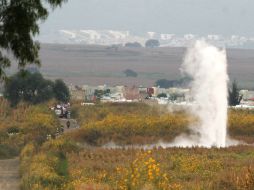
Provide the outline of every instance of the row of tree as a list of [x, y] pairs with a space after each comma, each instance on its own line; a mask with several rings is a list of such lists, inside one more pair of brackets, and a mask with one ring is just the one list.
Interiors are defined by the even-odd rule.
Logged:
[[181, 78], [177, 80], [173, 80], [161, 79], [157, 80], [155, 83], [156, 86], [160, 86], [162, 88], [180, 87], [185, 87], [189, 86], [189, 85], [192, 80], [192, 78], [187, 76], [182, 78]]
[[[147, 48], [155, 48], [160, 46], [160, 42], [156, 39], [150, 39], [146, 41], [145, 46]], [[125, 47], [132, 48], [140, 48], [143, 46], [138, 42], [129, 42], [125, 44]]]
[[62, 80], [58, 79], [54, 81], [48, 80], [43, 78], [43, 76], [38, 72], [33, 73], [28, 71], [24, 71], [22, 70], [11, 77], [5, 82], [4, 95], [6, 99], [8, 99], [12, 106], [16, 106], [18, 103], [22, 101], [34, 104], [41, 103], [49, 100], [53, 98], [61, 102], [68, 102], [70, 98], [70, 95], [69, 90], [65, 83]]

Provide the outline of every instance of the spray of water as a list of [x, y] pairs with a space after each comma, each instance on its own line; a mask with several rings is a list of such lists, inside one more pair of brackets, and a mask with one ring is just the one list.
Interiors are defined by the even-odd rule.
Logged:
[[195, 42], [193, 46], [188, 50], [181, 68], [182, 72], [192, 77], [193, 81], [191, 85], [191, 90], [194, 104], [191, 109], [191, 113], [197, 117], [199, 121], [195, 126], [190, 126], [190, 127], [194, 135], [186, 136], [181, 136], [177, 137], [172, 145], [176, 146], [191, 147], [189, 146], [218, 147], [226, 147], [227, 125], [227, 85], [228, 81], [226, 52], [225, 49], [221, 50], [201, 40]]
[[[181, 67], [182, 72], [193, 78], [191, 85], [191, 91], [193, 99], [193, 104], [189, 109], [192, 115], [196, 116], [198, 118], [198, 122], [194, 125], [190, 126], [192, 133], [189, 135], [179, 135], [172, 143], [158, 142], [159, 143], [143, 146], [137, 146], [134, 148], [141, 148], [150, 149], [156, 147], [160, 147], [164, 148], [171, 147], [192, 147], [194, 146], [211, 148], [212, 147], [223, 147], [237, 145], [238, 141], [227, 138], [227, 109], [228, 105], [227, 98], [228, 94], [227, 85], [228, 81], [226, 51], [223, 49], [221, 50], [201, 40], [194, 42], [193, 46], [188, 49], [183, 63]], [[120, 148], [113, 144], [108, 144], [106, 148]]]

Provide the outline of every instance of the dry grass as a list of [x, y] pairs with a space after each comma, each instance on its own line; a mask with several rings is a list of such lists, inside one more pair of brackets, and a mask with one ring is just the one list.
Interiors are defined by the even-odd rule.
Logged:
[[[1, 112], [1, 119], [6, 122], [0, 129], [4, 132], [11, 126], [17, 126], [20, 131], [20, 135], [13, 137], [6, 137], [1, 139], [3, 143], [13, 146], [17, 144], [21, 148], [27, 143], [21, 154], [22, 190], [48, 189], [53, 190], [66, 190], [87, 189], [138, 190], [142, 189], [163, 190], [181, 189], [185, 190], [210, 189], [250, 190], [254, 188], [254, 148], [250, 146], [241, 146], [219, 149], [192, 148], [188, 149], [179, 148], [155, 149], [149, 151], [133, 149], [117, 149], [113, 150], [96, 147], [85, 148], [76, 146], [97, 134], [97, 132], [101, 133], [95, 144], [99, 145], [114, 139], [123, 144], [130, 144], [134, 142], [153, 142], [161, 138], [172, 138], [185, 130], [189, 122], [196, 122], [193, 118], [182, 112], [172, 114], [141, 104], [105, 104], [92, 107], [83, 107], [75, 108], [77, 118], [82, 124], [82, 128], [72, 135], [68, 134], [58, 139], [38, 142], [40, 136], [38, 130], [54, 132], [59, 123], [46, 107], [42, 105], [33, 106], [21, 105], [16, 109]], [[232, 137], [236, 137], [253, 143], [254, 115], [253, 111], [232, 110], [229, 114], [229, 132]], [[26, 113], [27, 117], [21, 114]], [[29, 143], [24, 139], [29, 139]]]
[[[81, 125], [81, 129], [69, 134], [73, 138], [78, 141], [92, 145], [102, 145], [113, 141], [117, 144], [121, 145], [144, 144], [148, 144], [157, 143], [160, 139], [167, 142], [171, 141], [180, 134], [184, 133], [188, 134], [190, 131], [187, 127], [197, 121], [194, 117], [184, 112], [168, 113], [165, 109], [160, 110], [156, 107], [152, 107], [142, 103], [135, 103], [133, 104], [100, 104], [93, 106], [87, 106], [81, 107], [76, 105], [73, 108], [74, 115]], [[246, 110], [229, 110], [228, 125], [228, 132], [231, 137], [248, 143], [254, 143], [254, 111]]]

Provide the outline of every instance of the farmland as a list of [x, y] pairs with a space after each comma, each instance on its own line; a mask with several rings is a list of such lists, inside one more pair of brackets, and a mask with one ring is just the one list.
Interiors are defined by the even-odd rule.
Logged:
[[[151, 49], [147, 48], [118, 48], [117, 51], [113, 48], [105, 46], [73, 45], [42, 44], [42, 48], [40, 54], [43, 64], [41, 70], [44, 75], [49, 78], [62, 78], [68, 83], [78, 84], [80, 85], [84, 84], [97, 85], [103, 84], [116, 85], [140, 85], [149, 86], [154, 85], [156, 80], [164, 78], [170, 80], [179, 79], [181, 74], [179, 69], [183, 61], [183, 58], [186, 50], [183, 48], [155, 48]], [[228, 66], [229, 75], [231, 79], [236, 79], [242, 87], [253, 88], [253, 75], [254, 65], [253, 61], [254, 57], [253, 50], [237, 49], [228, 49], [227, 53], [229, 65]], [[127, 69], [131, 69], [138, 73], [138, 77], [126, 77], [123, 71]]]

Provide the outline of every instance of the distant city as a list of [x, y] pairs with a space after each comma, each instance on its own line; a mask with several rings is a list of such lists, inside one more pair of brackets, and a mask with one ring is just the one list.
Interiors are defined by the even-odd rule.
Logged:
[[204, 36], [193, 34], [186, 34], [181, 36], [171, 33], [165, 33], [147, 32], [141, 35], [137, 35], [129, 31], [105, 30], [86, 30], [88, 29], [80, 30], [68, 30], [62, 29], [64, 30], [42, 32], [40, 36], [37, 40], [43, 43], [69, 44], [80, 44], [109, 45], [113, 45], [117, 44], [119, 45], [123, 45], [129, 42], [137, 42], [144, 46], [145, 42], [150, 39], [155, 39], [159, 40], [161, 47], [185, 47], [189, 45], [193, 41], [200, 39], [204, 39], [208, 42], [220, 47], [235, 48], [247, 48], [254, 49], [254, 37], [239, 36], [239, 35], [224, 36], [219, 34], [211, 34]]

